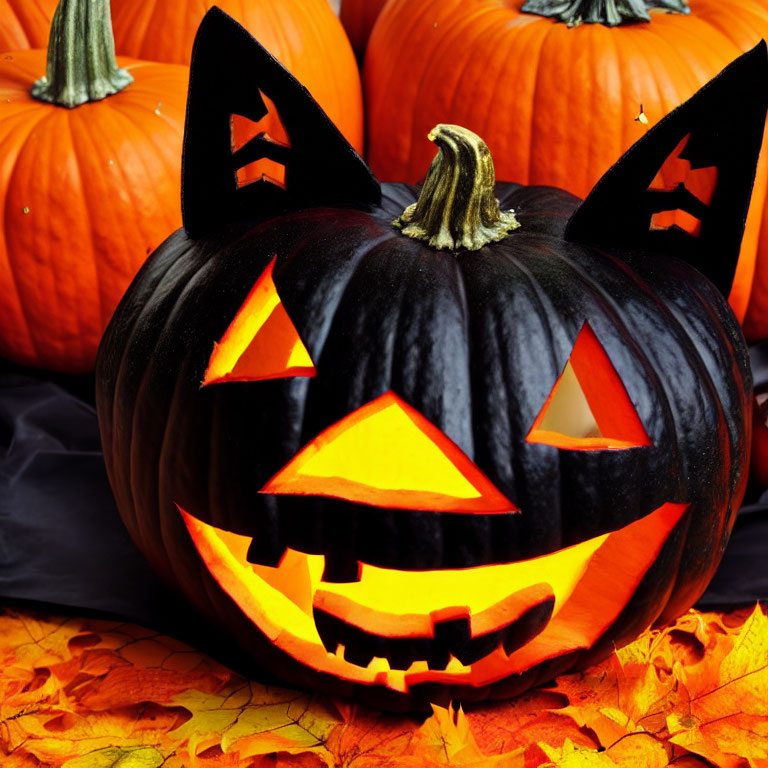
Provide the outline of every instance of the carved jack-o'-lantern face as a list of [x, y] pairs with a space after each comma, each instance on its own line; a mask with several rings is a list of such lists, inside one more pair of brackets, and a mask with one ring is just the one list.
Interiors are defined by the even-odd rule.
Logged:
[[[558, 551], [525, 560], [463, 568], [423, 570], [417, 552], [412, 562], [393, 568], [362, 561], [352, 548], [333, 573], [317, 541], [307, 554], [294, 548], [290, 529], [283, 534], [280, 545], [265, 558], [263, 545], [251, 548], [252, 538], [208, 525], [182, 509], [183, 518], [202, 559], [218, 583], [252, 621], [290, 655], [317, 669], [354, 682], [382, 684], [405, 693], [414, 683], [449, 681], [484, 685], [560, 654], [591, 646], [619, 615], [684, 513], [687, 504], [667, 503], [636, 521]], [[452, 440], [391, 389], [359, 407], [315, 437], [263, 486], [261, 494], [329, 497], [382, 508], [471, 516], [523, 514]], [[621, 380], [589, 325], [584, 323], [561, 374], [532, 425], [525, 440], [568, 450], [627, 450], [650, 446], [650, 441]], [[280, 300], [273, 281], [274, 259], [256, 283], [212, 355], [202, 383], [252, 382], [291, 376], [316, 376], [315, 365]], [[298, 534], [295, 545], [300, 549], [305, 537]], [[611, 583], [609, 594], [600, 586]], [[373, 542], [357, 542], [364, 549]]]
[[[741, 335], [724, 299], [733, 272], [748, 191], [766, 105], [754, 107], [737, 83], [765, 74], [760, 51], [735, 63], [727, 74], [652, 130], [582, 203], [558, 189], [497, 185], [501, 210], [515, 209], [520, 228], [479, 250], [441, 250], [416, 242], [391, 224], [418, 193], [402, 185], [379, 186], [316, 107], [254, 42], [214, 10], [201, 28], [190, 100], [185, 157], [184, 226], [150, 258], [115, 315], [100, 350], [97, 397], [107, 466], [121, 513], [137, 542], [159, 570], [261, 662], [291, 681], [366, 698], [381, 706], [425, 708], [429, 701], [507, 695], [603, 655], [654, 622], [674, 616], [695, 602], [720, 559], [744, 485], [750, 382]], [[261, 136], [231, 156], [229, 112], [260, 117], [202, 67], [225, 50], [236, 70], [252, 57], [264, 68], [258, 85], [280, 109], [292, 146], [277, 153]], [[657, 179], [669, 156], [688, 168], [715, 168], [716, 185], [704, 203], [684, 186], [660, 191]], [[231, 168], [261, 153], [286, 159], [286, 190], [262, 182], [238, 189]], [[697, 217], [698, 226], [663, 229], [659, 212]], [[701, 115], [735, 116], [740, 127], [696, 128]], [[735, 136], [724, 156], [706, 136]], [[465, 136], [446, 126], [438, 138], [447, 145]], [[456, 154], [481, 159], [480, 149]], [[713, 283], [684, 261], [695, 261]], [[281, 105], [282, 88], [295, 100]]]

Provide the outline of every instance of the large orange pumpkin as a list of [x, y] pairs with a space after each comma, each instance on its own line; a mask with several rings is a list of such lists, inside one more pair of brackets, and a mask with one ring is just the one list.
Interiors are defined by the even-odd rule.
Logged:
[[[112, 9], [116, 49], [119, 53], [151, 60], [189, 64], [195, 34], [206, 10], [216, 5], [244, 26], [298, 79], [303, 83], [356, 150], [363, 151], [363, 112], [360, 79], [354, 55], [341, 24], [326, 0], [155, 0], [113, 0]], [[276, 118], [267, 118], [262, 128], [279, 141], [286, 141], [286, 135]], [[251, 136], [243, 134], [242, 141]]]
[[[100, 336], [123, 292], [147, 254], [181, 221], [179, 204], [180, 164], [188, 68], [120, 58], [118, 70], [113, 53], [107, 0], [62, 0], [54, 25], [69, 27], [54, 35], [61, 45], [50, 50], [47, 78], [38, 99], [30, 96], [30, 88], [46, 71], [46, 51], [30, 49], [3, 56], [0, 62], [0, 207], [5, 234], [0, 241], [0, 355], [19, 363], [77, 374], [92, 369]], [[86, 45], [106, 55], [95, 66], [83, 56]]]
[[57, 0], [0, 0], [0, 51], [12, 51], [30, 48], [44, 48], [47, 44], [49, 27], [51, 19], [57, 4]]
[[[650, 22], [611, 27], [593, 23], [570, 27], [557, 20], [520, 12], [524, 0], [393, 0], [384, 7], [369, 39], [364, 70], [366, 98], [369, 164], [380, 179], [417, 181], [430, 160], [424, 136], [437, 121], [459, 123], [483, 136], [497, 159], [497, 177], [527, 184], [552, 184], [583, 197], [622, 152], [731, 60], [768, 35], [768, 5], [762, 0], [690, 0], [689, 15], [650, 10]], [[742, 320], [751, 290], [768, 169], [764, 158], [757, 177], [737, 275], [729, 302]]]

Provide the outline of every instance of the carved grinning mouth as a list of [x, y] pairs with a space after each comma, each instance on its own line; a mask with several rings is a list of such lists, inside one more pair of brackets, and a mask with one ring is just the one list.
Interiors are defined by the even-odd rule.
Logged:
[[403, 692], [417, 682], [467, 679], [472, 685], [484, 685], [552, 657], [590, 646], [604, 633], [625, 606], [688, 505], [668, 503], [628, 526], [551, 554], [521, 562], [453, 570], [399, 571], [360, 564], [360, 581], [345, 583], [323, 582], [324, 557], [289, 550], [276, 568], [252, 564], [246, 559], [251, 538], [210, 526], [179, 508], [195, 547], [211, 574], [244, 613], [274, 645], [316, 669], [358, 682], [378, 682]]
[[[542, 631], [551, 617], [555, 599], [548, 584], [537, 584], [513, 594], [480, 614], [473, 615], [466, 607], [434, 611], [429, 617], [384, 615], [357, 606], [331, 593], [317, 592], [313, 613], [315, 622], [325, 648], [336, 655], [342, 646], [344, 660], [361, 667], [366, 667], [375, 659], [387, 660], [390, 669], [407, 670], [416, 662], [425, 662], [428, 669], [443, 669], [467, 666], [499, 649], [508, 655]], [[357, 623], [365, 625], [365, 629], [339, 616], [356, 614]]]

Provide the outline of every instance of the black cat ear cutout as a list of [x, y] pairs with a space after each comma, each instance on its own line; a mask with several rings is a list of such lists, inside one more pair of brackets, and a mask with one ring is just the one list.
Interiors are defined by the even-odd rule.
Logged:
[[[193, 238], [209, 234], [235, 221], [275, 215], [285, 210], [328, 205], [370, 206], [380, 201], [380, 185], [372, 172], [314, 100], [306, 89], [239, 24], [216, 7], [208, 11], [198, 29], [192, 56], [182, 163], [182, 212], [184, 228]], [[289, 139], [289, 147], [260, 132], [234, 152], [232, 129], [233, 115], [256, 123], [269, 113], [264, 95], [274, 104]], [[265, 177], [242, 186], [238, 181], [238, 170], [265, 157], [285, 167], [284, 184]]]
[[693, 96], [652, 128], [603, 176], [568, 222], [564, 237], [572, 242], [627, 251], [649, 251], [685, 259], [710, 279], [726, 297], [731, 290], [768, 109], [768, 55], [764, 41], [734, 61]]

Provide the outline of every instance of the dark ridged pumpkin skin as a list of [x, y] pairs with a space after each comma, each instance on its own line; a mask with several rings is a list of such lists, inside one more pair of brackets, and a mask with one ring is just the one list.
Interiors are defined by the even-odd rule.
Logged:
[[[104, 338], [97, 365], [97, 402], [107, 469], [125, 525], [155, 568], [259, 661], [292, 682], [362, 699], [384, 708], [426, 708], [429, 702], [507, 696], [602, 657], [652, 624], [684, 612], [704, 590], [723, 553], [744, 488], [748, 458], [751, 378], [742, 334], [722, 295], [688, 264], [647, 254], [616, 256], [562, 240], [565, 225], [579, 200], [557, 189], [506, 184], [497, 186], [502, 209], [515, 208], [522, 227], [504, 240], [475, 252], [439, 252], [404, 236], [390, 223], [415, 197], [414, 188], [384, 184], [384, 203], [372, 212], [327, 208], [298, 211], [219, 239], [193, 241], [179, 230], [152, 255], [119, 306]], [[518, 560], [553, 552], [640, 519], [666, 502], [688, 503], [688, 508], [619, 618], [590, 650], [568, 654], [486, 687], [418, 684], [407, 694], [337, 680], [302, 666], [269, 643], [207, 573], [175, 505], [218, 527], [302, 549], [404, 570], [461, 567]], [[380, 509], [338, 500], [258, 494], [265, 483], [322, 430], [390, 389], [446, 433], [520, 510], [522, 514], [490, 516]], [[585, 322], [592, 328], [621, 379], [653, 445], [622, 450], [567, 450], [526, 441], [526, 435], [559, 375]], [[317, 376], [200, 386], [212, 349], [275, 254], [274, 280], [281, 300], [316, 365]]]

